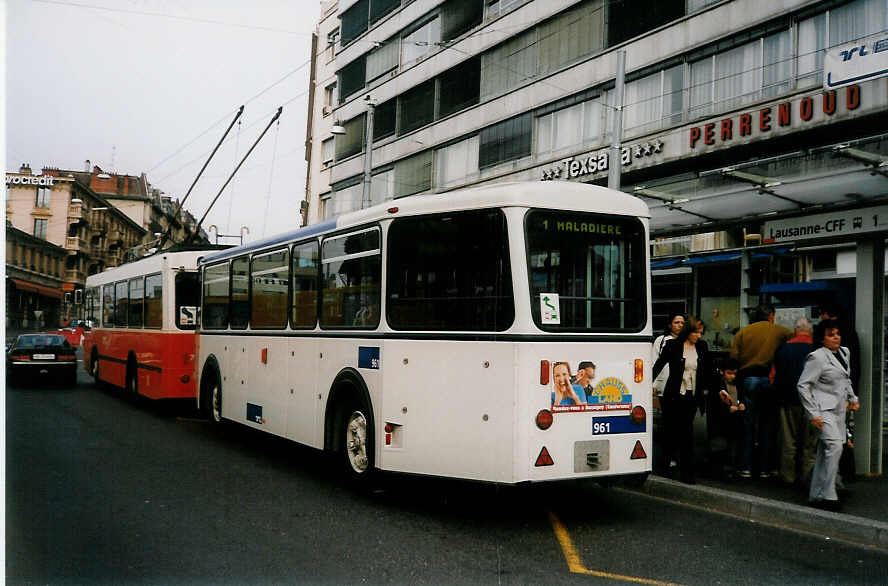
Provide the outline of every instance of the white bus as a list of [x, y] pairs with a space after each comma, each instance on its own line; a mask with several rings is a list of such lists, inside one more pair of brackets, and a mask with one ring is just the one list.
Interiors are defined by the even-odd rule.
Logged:
[[359, 480], [378, 470], [506, 483], [620, 476], [645, 477], [652, 467], [650, 352], [651, 327], [647, 206], [637, 198], [604, 188], [564, 182], [502, 184], [437, 195], [407, 197], [202, 258], [202, 319], [199, 337], [199, 404], [215, 423], [226, 419], [340, 455], [347, 473]]

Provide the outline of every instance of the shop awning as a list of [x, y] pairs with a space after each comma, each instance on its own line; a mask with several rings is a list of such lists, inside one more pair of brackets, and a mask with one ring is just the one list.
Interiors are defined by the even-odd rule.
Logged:
[[56, 289], [18, 279], [12, 278], [11, 280], [19, 291], [29, 291], [37, 293], [43, 296], [59, 299], [63, 298], [63, 293], [60, 289]]
[[651, 269], [661, 269], [674, 267], [678, 265], [683, 261], [679, 258], [672, 258], [668, 259], [651, 261], [650, 265]]
[[730, 253], [726, 253], [694, 256], [684, 261], [683, 265], [691, 265], [716, 262], [725, 262], [739, 259], [741, 256], [741, 252], [732, 252]]
[[811, 282], [789, 283], [772, 283], [762, 284], [760, 288], [760, 293], [797, 293], [823, 291], [831, 291], [840, 289], [837, 284], [827, 281], [809, 281]]

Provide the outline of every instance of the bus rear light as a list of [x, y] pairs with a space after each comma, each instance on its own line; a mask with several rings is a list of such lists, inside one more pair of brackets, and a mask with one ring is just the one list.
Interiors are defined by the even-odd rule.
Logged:
[[630, 416], [630, 420], [636, 425], [643, 425], [646, 421], [646, 412], [644, 408], [640, 405], [636, 405], [631, 411]]
[[190, 381], [190, 377], [188, 374], [184, 374], [180, 377], [180, 381], [183, 383], [187, 383]]
[[544, 386], [549, 384], [550, 376], [550, 364], [548, 360], [541, 360], [540, 365], [540, 384]]
[[403, 435], [401, 432], [402, 426], [396, 423], [386, 422], [384, 427], [385, 437], [385, 446], [396, 448], [399, 448], [403, 447]]
[[393, 214], [398, 212], [399, 210], [400, 209], [396, 206], [394, 206], [387, 209], [388, 213]]
[[644, 362], [641, 358], [636, 358], [634, 362], [634, 379], [635, 383], [639, 383], [643, 381], [644, 367]]
[[544, 409], [539, 411], [535, 418], [535, 422], [537, 426], [540, 430], [546, 430], [550, 428], [553, 422], [553, 417], [552, 412], [547, 409]]
[[194, 359], [194, 354], [190, 353], [183, 353], [183, 364], [187, 365], [188, 364], [192, 363]]
[[268, 349], [266, 348], [262, 348], [261, 353], [261, 361], [264, 365], [268, 363]]

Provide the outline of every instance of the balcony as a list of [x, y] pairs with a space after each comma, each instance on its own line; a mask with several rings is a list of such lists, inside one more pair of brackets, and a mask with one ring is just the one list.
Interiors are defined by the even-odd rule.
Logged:
[[84, 213], [85, 210], [83, 204], [78, 202], [79, 203], [70, 203], [68, 209], [68, 217], [69, 221], [84, 221], [88, 215]]
[[65, 269], [65, 281], [68, 282], [81, 283], [85, 282], [86, 275], [84, 271], [77, 269]]
[[71, 253], [84, 252], [88, 252], [86, 241], [82, 238], [74, 236], [76, 237], [66, 237], [65, 248]]

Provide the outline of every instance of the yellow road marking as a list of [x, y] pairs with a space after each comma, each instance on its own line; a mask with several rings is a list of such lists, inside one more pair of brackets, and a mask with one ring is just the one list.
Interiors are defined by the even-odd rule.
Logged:
[[630, 582], [662, 586], [679, 586], [674, 583], [606, 572], [587, 569], [584, 565], [566, 529], [556, 515], [550, 511], [548, 515], [555, 534], [560, 544], [571, 573], [575, 573]]

